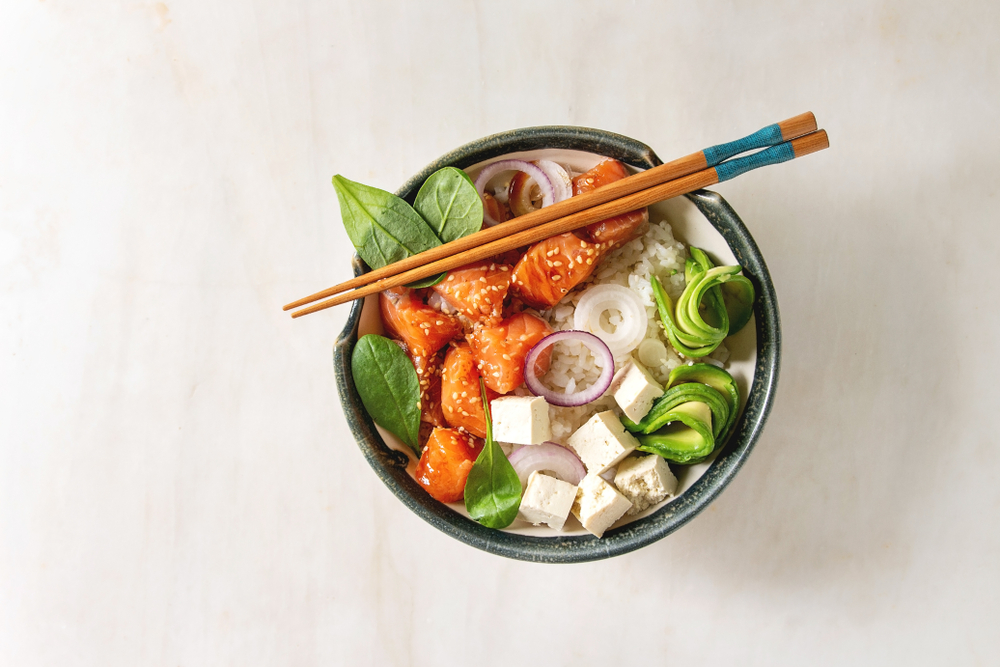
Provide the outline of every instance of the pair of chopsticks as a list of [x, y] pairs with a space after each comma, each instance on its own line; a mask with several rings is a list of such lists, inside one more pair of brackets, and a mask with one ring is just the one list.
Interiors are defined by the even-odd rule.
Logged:
[[[764, 128], [741, 139], [712, 147], [630, 176], [582, 195], [576, 196], [412, 256], [285, 305], [282, 310], [288, 311], [330, 297], [334, 297], [292, 313], [293, 318], [335, 306], [488, 258], [609, 218], [731, 179], [753, 169], [797, 158], [828, 148], [829, 142], [825, 130], [818, 130], [814, 114], [808, 112]], [[747, 156], [729, 159], [750, 150], [759, 150]]]

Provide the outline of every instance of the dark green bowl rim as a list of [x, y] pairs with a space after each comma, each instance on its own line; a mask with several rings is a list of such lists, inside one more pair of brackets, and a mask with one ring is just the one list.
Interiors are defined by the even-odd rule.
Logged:
[[[677, 530], [707, 507], [738, 472], [759, 437], [773, 404], [780, 363], [780, 322], [774, 288], [764, 260], [752, 236], [733, 209], [715, 192], [702, 190], [686, 195], [724, 238], [758, 292], [755, 307], [757, 355], [754, 377], [745, 408], [731, 438], [703, 475], [686, 492], [654, 513], [607, 533], [600, 539], [590, 536], [535, 537], [508, 533], [483, 527], [431, 498], [406, 472], [408, 455], [388, 448], [361, 403], [350, 370], [350, 357], [357, 339], [363, 301], [356, 301], [346, 324], [334, 347], [334, 367], [343, 409], [358, 445], [376, 474], [405, 505], [436, 528], [469, 545], [500, 556], [534, 562], [563, 563], [593, 561], [623, 554], [650, 544]], [[464, 168], [492, 158], [514, 152], [546, 148], [579, 150], [612, 157], [639, 168], [648, 168], [662, 163], [650, 147], [632, 139], [602, 130], [568, 126], [545, 126], [506, 131], [467, 144], [437, 159], [410, 180], [396, 194], [412, 202], [420, 185], [431, 173], [444, 166]], [[356, 276], [368, 269], [355, 255], [353, 268]]]

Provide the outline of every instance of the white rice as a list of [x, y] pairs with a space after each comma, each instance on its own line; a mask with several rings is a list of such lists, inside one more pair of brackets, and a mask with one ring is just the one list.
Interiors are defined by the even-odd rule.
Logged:
[[[584, 291], [592, 285], [613, 284], [626, 286], [638, 294], [646, 309], [648, 322], [645, 338], [635, 352], [624, 354], [615, 360], [616, 370], [620, 369], [633, 354], [642, 358], [643, 364], [661, 384], [665, 384], [671, 370], [686, 362], [669, 345], [657, 311], [650, 282], [652, 275], [657, 276], [672, 299], [678, 299], [684, 289], [684, 264], [688, 254], [684, 244], [674, 239], [670, 224], [664, 220], [650, 225], [649, 231], [641, 238], [634, 240], [611, 252], [589, 278], [552, 309], [539, 313], [554, 330], [573, 329], [573, 312]], [[600, 369], [588, 349], [579, 342], [557, 344], [554, 348], [550, 369], [545, 378], [547, 384], [568, 394], [590, 385], [600, 376]], [[607, 395], [585, 406], [570, 408], [549, 406], [553, 441], [565, 444], [568, 437], [594, 414], [607, 409], [622, 414], [612, 396]], [[730, 355], [723, 344], [710, 356], [722, 364]], [[613, 326], [620, 318], [614, 314], [609, 318]]]

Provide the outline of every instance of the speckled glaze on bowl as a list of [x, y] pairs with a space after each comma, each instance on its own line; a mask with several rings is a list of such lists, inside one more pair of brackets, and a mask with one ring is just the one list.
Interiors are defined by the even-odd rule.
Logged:
[[[334, 347], [334, 366], [340, 397], [347, 420], [362, 452], [377, 475], [405, 505], [436, 528], [469, 545], [505, 557], [535, 562], [566, 563], [598, 560], [626, 553], [650, 544], [675, 531], [707, 507], [737, 473], [757, 441], [772, 406], [780, 363], [780, 328], [777, 302], [767, 267], [753, 238], [733, 209], [717, 193], [701, 190], [686, 196], [729, 245], [731, 251], [758, 291], [755, 306], [756, 354], [753, 378], [744, 409], [728, 442], [696, 482], [675, 499], [654, 512], [607, 533], [600, 539], [587, 535], [537, 537], [488, 529], [431, 498], [407, 473], [408, 455], [388, 447], [362, 405], [350, 371], [351, 352], [357, 341], [363, 303], [356, 301], [345, 327]], [[584, 151], [615, 158], [642, 170], [662, 163], [650, 147], [626, 137], [597, 129], [562, 126], [544, 126], [515, 130], [493, 135], [468, 144], [438, 159], [404, 184], [397, 194], [411, 203], [424, 179], [443, 166], [463, 168], [509, 153], [547, 148]], [[354, 268], [355, 276], [368, 269], [355, 255]]]

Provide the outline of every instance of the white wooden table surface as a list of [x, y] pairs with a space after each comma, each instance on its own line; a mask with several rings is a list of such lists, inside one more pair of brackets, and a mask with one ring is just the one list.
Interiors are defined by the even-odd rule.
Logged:
[[[0, 664], [77, 666], [573, 664], [770, 665], [988, 665], [1000, 663], [1000, 485], [997, 286], [1000, 69], [1000, 5], [988, 2], [929, 3], [535, 2], [135, 1], [7, 0], [0, 13]], [[769, 263], [781, 309], [785, 348], [777, 401], [762, 438], [738, 477], [703, 515], [660, 543], [609, 561], [573, 566], [543, 566], [505, 560], [464, 546], [430, 527], [402, 506], [368, 469], [339, 411], [330, 348], [347, 315], [340, 309], [292, 322], [279, 305], [347, 277], [349, 254], [330, 177], [335, 173], [391, 190], [441, 153], [489, 133], [537, 124], [575, 124], [611, 130], [646, 141], [664, 158], [686, 154], [809, 109], [832, 137], [830, 151], [744, 176], [718, 188], [747, 223]]]

